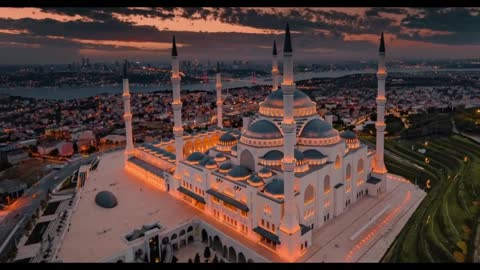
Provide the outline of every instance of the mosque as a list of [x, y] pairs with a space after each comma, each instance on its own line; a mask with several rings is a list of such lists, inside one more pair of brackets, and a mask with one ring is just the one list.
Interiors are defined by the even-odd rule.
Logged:
[[334, 220], [341, 214], [349, 211], [353, 205], [368, 196], [380, 196], [387, 191], [387, 172], [384, 162], [384, 142], [385, 80], [387, 76], [385, 65], [385, 46], [382, 32], [379, 50], [376, 136], [376, 150], [370, 149], [359, 140], [354, 132], [348, 130], [341, 133], [332, 127], [332, 116], [328, 115], [323, 118], [317, 113], [316, 104], [303, 92], [296, 88], [293, 70], [293, 49], [289, 27], [287, 23], [283, 51], [283, 79], [280, 85], [276, 44], [273, 42], [272, 76], [272, 90], [266, 99], [259, 103], [259, 110], [255, 115], [243, 118], [243, 126], [241, 130], [222, 128], [222, 86], [220, 69], [216, 75], [217, 113], [218, 125], [210, 130], [191, 134], [186, 133], [183, 128], [178, 51], [173, 37], [171, 58], [172, 62], [172, 73], [171, 80], [173, 89], [174, 139], [137, 145], [133, 143], [129, 85], [126, 66], [124, 67], [123, 94], [127, 143], [124, 154], [126, 171], [164, 192], [225, 224], [240, 235], [257, 243], [290, 260], [294, 260], [312, 246], [312, 233]]

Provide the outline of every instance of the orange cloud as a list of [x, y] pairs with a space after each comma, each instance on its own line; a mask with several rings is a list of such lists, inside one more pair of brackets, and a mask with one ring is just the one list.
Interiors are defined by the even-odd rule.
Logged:
[[0, 18], [21, 19], [25, 18], [38, 19], [38, 20], [43, 19], [51, 19], [61, 21], [76, 21], [74, 20], [92, 21], [85, 17], [78, 15], [72, 16], [55, 14], [43, 12], [40, 8], [5, 8], [1, 7], [0, 10]]

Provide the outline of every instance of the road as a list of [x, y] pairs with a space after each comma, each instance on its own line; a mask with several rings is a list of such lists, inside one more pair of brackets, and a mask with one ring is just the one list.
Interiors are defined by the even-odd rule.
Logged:
[[[9, 206], [6, 210], [11, 212], [6, 215], [0, 224], [0, 247], [13, 229], [24, 215], [29, 219], [31, 215], [35, 213], [36, 209], [40, 207], [41, 201], [47, 197], [48, 190], [53, 190], [62, 181], [69, 176], [83, 164], [87, 164], [93, 160], [97, 156], [102, 153], [98, 152], [91, 155], [87, 158], [77, 160], [67, 165], [59, 171], [55, 171], [41, 179], [37, 184], [30, 189], [19, 199], [11, 206]], [[18, 230], [19, 234], [23, 233], [23, 230]], [[35, 198], [32, 197], [33, 193], [37, 195]], [[7, 210], [7, 209], [14, 208], [11, 210]]]

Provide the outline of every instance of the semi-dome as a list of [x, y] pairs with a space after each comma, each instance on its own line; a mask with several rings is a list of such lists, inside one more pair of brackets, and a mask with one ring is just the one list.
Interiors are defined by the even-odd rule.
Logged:
[[279, 139], [283, 137], [283, 136], [280, 130], [276, 125], [269, 121], [264, 119], [257, 121], [250, 125], [247, 129], [243, 134], [243, 137], [245, 137], [253, 139]]
[[236, 180], [245, 180], [251, 174], [251, 170], [248, 168], [241, 165], [236, 165], [238, 166], [234, 166], [227, 174], [227, 176], [228, 176], [235, 179]]
[[297, 162], [302, 161], [304, 160], [304, 156], [302, 152], [300, 150], [296, 149], [294, 149], [294, 157]]
[[268, 152], [267, 152], [262, 158], [266, 160], [279, 160], [283, 159], [284, 155], [283, 152], [282, 152], [278, 150], [272, 150]]
[[317, 150], [313, 149], [311, 149], [304, 151], [303, 154], [306, 159], [322, 159], [327, 157]]
[[99, 191], [95, 197], [95, 203], [99, 206], [103, 208], [114, 208], [118, 203], [116, 198], [114, 194], [108, 191]]
[[[270, 93], [264, 101], [260, 103], [259, 112], [261, 115], [273, 117], [283, 117], [284, 113], [283, 91], [284, 90], [280, 89], [271, 93]], [[299, 90], [295, 89], [293, 96], [294, 100], [294, 115], [295, 117], [315, 115], [317, 113], [316, 108], [316, 104], [312, 101], [308, 95], [303, 92]]]
[[284, 193], [284, 181], [281, 179], [273, 179], [272, 181], [265, 186], [265, 188], [264, 192], [274, 197], [283, 197]]
[[357, 136], [354, 131], [349, 130], [347, 130], [343, 132], [340, 134], [340, 138], [341, 137], [345, 139], [356, 139], [357, 137]]
[[310, 138], [314, 139], [321, 138], [329, 138], [334, 137], [338, 135], [338, 131], [333, 128], [329, 123], [320, 119], [314, 119], [310, 121], [304, 126], [304, 127], [299, 137], [304, 138]]

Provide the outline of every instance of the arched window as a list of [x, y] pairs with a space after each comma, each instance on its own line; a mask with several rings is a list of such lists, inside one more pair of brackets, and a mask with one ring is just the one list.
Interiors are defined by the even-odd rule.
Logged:
[[314, 200], [314, 189], [312, 185], [308, 185], [306, 189], [305, 188], [304, 199], [304, 203], [305, 205], [308, 204]]
[[326, 175], [324, 179], [324, 194], [328, 194], [329, 193], [331, 189], [330, 184], [330, 179], [329, 175]]
[[357, 172], [360, 173], [362, 173], [364, 170], [364, 164], [363, 159], [360, 159], [358, 162], [357, 168]]
[[252, 170], [254, 170], [255, 166], [254, 164], [255, 160], [252, 154], [247, 150], [245, 150], [241, 153], [240, 158], [240, 165], [244, 166]]
[[352, 174], [351, 170], [351, 166], [349, 163], [346, 168], [346, 178], [347, 180], [351, 180]]
[[340, 156], [337, 155], [335, 162], [335, 169], [339, 169], [341, 166], [341, 161]]

